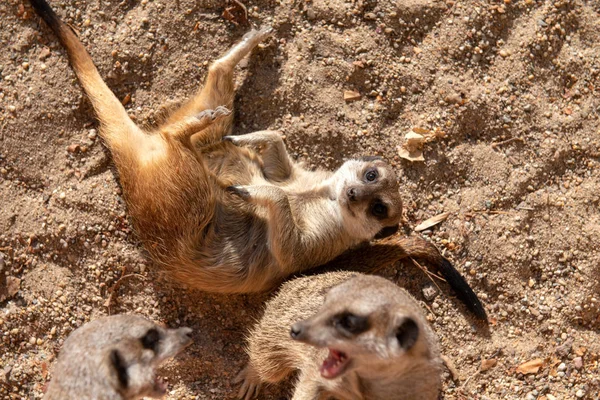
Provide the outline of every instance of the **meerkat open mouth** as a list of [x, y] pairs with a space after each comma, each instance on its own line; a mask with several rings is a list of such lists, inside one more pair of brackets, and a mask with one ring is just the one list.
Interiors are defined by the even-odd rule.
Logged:
[[327, 379], [333, 379], [341, 375], [345, 371], [348, 366], [350, 360], [345, 353], [333, 349], [329, 349], [329, 353], [327, 357], [323, 362], [320, 368], [321, 376]]
[[154, 382], [154, 386], [153, 388], [156, 394], [157, 393], [163, 395], [167, 394], [167, 386], [162, 379], [158, 376], [156, 376]]

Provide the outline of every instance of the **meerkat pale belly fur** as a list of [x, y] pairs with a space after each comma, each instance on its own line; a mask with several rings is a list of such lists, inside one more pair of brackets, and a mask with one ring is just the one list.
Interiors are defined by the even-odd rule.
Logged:
[[257, 397], [262, 383], [278, 383], [296, 372], [293, 400], [339, 399], [344, 400], [434, 400], [438, 398], [441, 382], [441, 361], [436, 337], [427, 323], [418, 304], [407, 292], [384, 278], [349, 272], [332, 272], [293, 280], [283, 285], [277, 295], [267, 303], [263, 316], [249, 334], [247, 348], [249, 363], [237, 379], [242, 382], [239, 397], [248, 400]]
[[60, 352], [57, 363], [53, 368], [53, 375], [44, 399], [49, 400], [133, 400], [145, 397], [162, 398], [166, 392], [166, 388], [156, 375], [156, 370], [163, 361], [176, 355], [192, 342], [190, 336], [192, 331], [188, 328], [166, 329], [142, 317], [133, 315], [117, 315], [100, 318], [88, 323], [73, 332], [66, 340]]
[[[100, 133], [111, 153], [119, 175], [125, 201], [135, 229], [153, 260], [163, 267], [169, 276], [191, 287], [208, 291], [230, 293], [269, 290], [291, 274], [324, 263], [360, 242], [391, 234], [397, 230], [402, 208], [396, 174], [383, 160], [369, 158], [347, 161], [335, 172], [306, 170], [291, 160], [277, 132], [264, 131], [222, 138], [230, 132], [234, 91], [233, 72], [235, 66], [271, 33], [271, 29], [253, 30], [210, 66], [205, 85], [194, 97], [173, 113], [155, 131], [145, 132], [131, 120], [123, 106], [103, 81], [88, 53], [72, 30], [63, 23], [44, 0], [30, 0], [35, 10], [55, 33], [67, 51], [71, 64], [100, 121]], [[261, 147], [260, 153], [252, 148]]]

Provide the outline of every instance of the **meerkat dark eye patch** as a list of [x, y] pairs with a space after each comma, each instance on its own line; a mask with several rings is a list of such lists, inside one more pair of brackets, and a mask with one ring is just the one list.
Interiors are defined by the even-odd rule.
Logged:
[[399, 225], [393, 225], [395, 226], [386, 227], [382, 228], [375, 236], [374, 238], [377, 239], [382, 239], [393, 235], [398, 232], [399, 228]]
[[369, 329], [369, 322], [367, 317], [358, 316], [348, 312], [347, 312], [336, 315], [333, 319], [333, 324], [336, 329], [341, 333], [346, 336], [352, 336], [357, 335], [366, 331]]
[[387, 218], [388, 214], [388, 207], [380, 201], [376, 201], [371, 205], [370, 210], [372, 215], [379, 219]]
[[140, 339], [144, 348], [153, 350], [155, 353], [157, 350], [160, 339], [160, 334], [158, 330], [154, 328], [148, 330], [146, 334]]
[[401, 348], [408, 350], [414, 346], [418, 339], [419, 335], [419, 328], [416, 322], [411, 318], [405, 318], [396, 330], [396, 337], [398, 341]]
[[123, 388], [128, 388], [129, 379], [125, 363], [120, 354], [117, 350], [110, 351], [110, 361], [113, 368], [115, 369], [119, 383]]

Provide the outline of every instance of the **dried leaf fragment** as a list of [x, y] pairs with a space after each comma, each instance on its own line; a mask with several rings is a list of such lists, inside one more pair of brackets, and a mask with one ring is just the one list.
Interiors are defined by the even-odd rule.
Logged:
[[248, 25], [248, 15], [246, 6], [238, 0], [230, 0], [230, 6], [224, 9], [222, 16], [223, 18], [237, 26], [241, 24], [242, 25]]
[[344, 100], [347, 102], [355, 101], [360, 99], [361, 98], [361, 94], [359, 92], [350, 90], [346, 90], [345, 92], [344, 90]]
[[516, 372], [524, 374], [536, 374], [540, 369], [543, 365], [543, 360], [539, 358], [537, 358], [524, 363], [520, 365], [516, 368]]
[[482, 359], [480, 369], [483, 372], [487, 371], [492, 368], [497, 364], [497, 359], [493, 358], [491, 359]]
[[423, 145], [425, 142], [425, 138], [422, 134], [416, 133], [413, 129], [405, 135], [405, 141], [402, 146], [398, 148], [398, 155], [402, 158], [406, 159], [412, 162], [417, 161], [424, 161], [423, 152]]
[[450, 212], [444, 212], [428, 219], [424, 221], [415, 227], [414, 230], [418, 232], [425, 230], [445, 220], [450, 214]]

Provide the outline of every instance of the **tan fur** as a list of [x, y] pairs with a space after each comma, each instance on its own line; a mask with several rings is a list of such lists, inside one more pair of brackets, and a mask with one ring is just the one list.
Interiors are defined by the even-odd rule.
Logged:
[[[172, 277], [194, 288], [217, 292], [250, 292], [270, 289], [291, 274], [326, 262], [360, 242], [371, 239], [383, 228], [388, 235], [400, 222], [401, 204], [396, 177], [392, 169], [381, 160], [350, 160], [336, 171], [308, 171], [290, 160], [279, 134], [265, 131], [221, 139], [230, 131], [234, 93], [233, 72], [237, 63], [270, 34], [271, 29], [253, 30], [223, 56], [210, 66], [206, 83], [196, 96], [175, 111], [155, 131], [145, 132], [131, 121], [122, 105], [102, 80], [88, 54], [75, 35], [42, 0], [30, 0], [36, 10], [56, 33], [66, 49], [73, 67], [100, 120], [100, 132], [112, 154], [119, 174], [125, 200], [135, 228], [149, 254]], [[371, 209], [376, 202], [386, 205], [387, 212], [379, 217], [372, 215]], [[367, 182], [365, 174], [372, 169], [378, 170], [377, 181]]]
[[144, 318], [133, 315], [116, 315], [97, 319], [84, 325], [72, 333], [65, 342], [53, 371], [53, 378], [44, 397], [47, 400], [132, 400], [144, 397], [162, 398], [165, 392], [154, 372], [163, 361], [174, 356], [191, 343], [190, 328], [166, 329]]
[[[441, 364], [437, 341], [415, 300], [404, 290], [383, 278], [350, 272], [332, 272], [293, 280], [283, 285], [277, 295], [267, 303], [264, 315], [249, 334], [247, 348], [249, 363], [237, 379], [243, 381], [239, 397], [248, 400], [258, 395], [262, 383], [276, 383], [298, 372], [292, 399], [297, 400], [335, 399], [404, 400], [437, 400], [441, 384], [440, 373]], [[328, 355], [328, 348], [344, 352], [349, 360], [347, 368], [337, 377], [326, 379], [318, 370]], [[348, 313], [368, 319], [367, 325], [359, 332], [351, 334], [338, 328], [339, 317]], [[398, 345], [397, 334], [407, 321], [419, 328], [416, 342], [404, 348]], [[290, 337], [290, 326], [296, 335], [296, 341]]]

